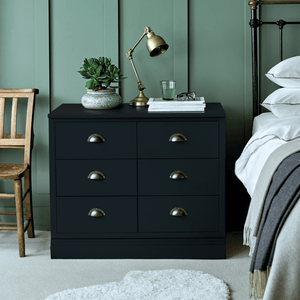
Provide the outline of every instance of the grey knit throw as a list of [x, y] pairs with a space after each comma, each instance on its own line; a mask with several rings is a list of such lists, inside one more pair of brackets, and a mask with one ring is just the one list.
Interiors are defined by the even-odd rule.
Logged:
[[250, 273], [254, 273], [254, 271], [258, 271], [262, 272], [271, 267], [272, 262], [277, 238], [284, 223], [293, 207], [300, 197], [300, 153], [298, 152], [286, 158], [280, 165], [274, 174], [265, 202], [257, 236], [256, 244], [252, 258], [250, 269]]

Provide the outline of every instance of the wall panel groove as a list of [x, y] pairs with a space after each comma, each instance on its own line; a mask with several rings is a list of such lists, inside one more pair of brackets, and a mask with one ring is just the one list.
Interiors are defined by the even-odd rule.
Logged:
[[49, 166], [48, 159], [49, 155], [48, 144], [49, 144], [48, 137], [48, 120], [47, 115], [50, 111], [50, 66], [49, 61], [50, 57], [49, 48], [49, 0], [35, 0], [34, 4], [35, 14], [34, 12], [35, 20], [35, 71], [34, 69], [35, 77], [35, 87], [39, 89], [40, 92], [36, 99], [34, 122], [35, 139], [34, 142], [35, 163], [33, 165], [35, 171], [33, 173], [33, 188], [38, 193], [49, 193]]
[[176, 82], [176, 87], [177, 93], [183, 92], [187, 92], [189, 88], [189, 80], [188, 76], [189, 72], [188, 67], [188, 57], [189, 53], [188, 44], [188, 36], [189, 38], [188, 29], [188, 22], [189, 24], [188, 15], [188, 0], [173, 0], [173, 9], [174, 19], [173, 24], [174, 28], [173, 32], [174, 36], [174, 41], [173, 45], [174, 49], [174, 78]]
[[119, 0], [104, 0], [104, 23], [103, 21], [104, 28], [104, 46], [105, 44], [104, 52], [104, 56], [111, 58], [113, 63], [117, 66], [119, 65], [119, 8]]

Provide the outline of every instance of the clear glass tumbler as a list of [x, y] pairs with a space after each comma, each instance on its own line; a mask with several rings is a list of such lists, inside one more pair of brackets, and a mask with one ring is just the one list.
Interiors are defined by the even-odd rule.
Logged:
[[162, 92], [162, 96], [164, 100], [174, 100], [176, 92], [176, 81], [170, 80], [164, 80], [162, 81], [161, 82]]

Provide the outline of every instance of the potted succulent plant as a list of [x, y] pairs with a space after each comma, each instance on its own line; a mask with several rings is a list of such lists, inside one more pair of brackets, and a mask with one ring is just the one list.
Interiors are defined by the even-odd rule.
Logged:
[[111, 59], [104, 57], [84, 59], [82, 66], [78, 72], [83, 76], [83, 78], [88, 80], [85, 86], [87, 89], [87, 94], [84, 95], [81, 100], [82, 104], [85, 108], [92, 109], [109, 109], [118, 106], [122, 101], [121, 96], [115, 92], [115, 88], [118, 88], [118, 86], [110, 87], [111, 84], [117, 82], [126, 78], [121, 72], [121, 70], [111, 63]]

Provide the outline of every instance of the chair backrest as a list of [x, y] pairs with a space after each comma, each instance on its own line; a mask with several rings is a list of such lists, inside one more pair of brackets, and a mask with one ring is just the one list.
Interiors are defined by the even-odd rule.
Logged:
[[[13, 148], [24, 149], [24, 162], [30, 165], [31, 161], [32, 136], [33, 134], [33, 117], [34, 111], [35, 95], [39, 93], [39, 89], [0, 89], [0, 148]], [[26, 115], [25, 134], [17, 134], [17, 118], [18, 100], [28, 99]], [[6, 98], [12, 99], [11, 119], [10, 126], [10, 133], [4, 133], [5, 106]]]

